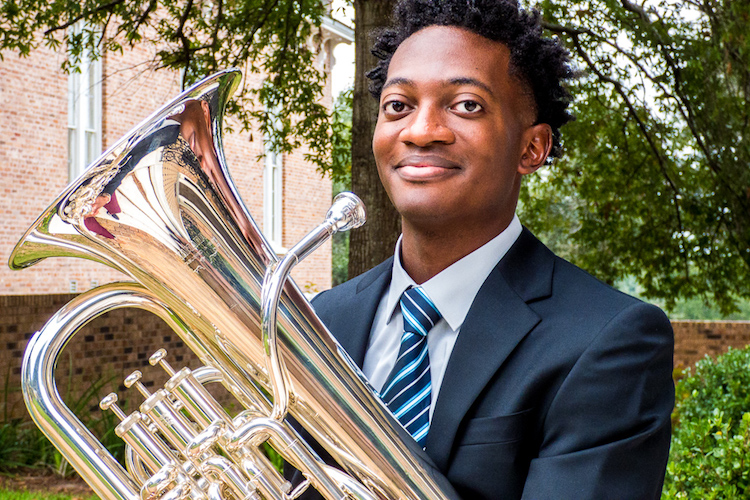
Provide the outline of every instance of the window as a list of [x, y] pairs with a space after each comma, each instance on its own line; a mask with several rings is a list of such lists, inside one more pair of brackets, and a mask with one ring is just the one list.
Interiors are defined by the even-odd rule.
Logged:
[[[86, 51], [82, 54], [79, 68], [80, 72], [71, 72], [68, 77], [68, 167], [69, 179], [73, 180], [81, 174], [89, 164], [95, 160], [101, 152], [101, 125], [102, 105], [101, 86], [102, 72], [100, 59], [92, 60], [90, 51]], [[73, 26], [74, 34], [81, 33], [86, 27], [84, 23], [80, 22]]]
[[283, 183], [282, 171], [283, 165], [283, 154], [274, 151], [266, 143], [265, 150], [265, 160], [263, 177], [264, 183], [264, 234], [271, 243], [274, 250], [278, 255], [284, 251], [282, 243], [282, 205]]

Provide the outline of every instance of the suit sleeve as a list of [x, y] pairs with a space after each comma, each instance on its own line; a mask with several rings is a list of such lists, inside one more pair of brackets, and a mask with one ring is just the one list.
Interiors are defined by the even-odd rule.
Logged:
[[532, 460], [524, 489], [523, 499], [656, 499], [660, 497], [668, 455], [671, 430], [670, 417], [674, 402], [674, 386], [672, 378], [673, 354], [673, 336], [670, 322], [659, 308], [638, 302], [619, 313], [599, 333], [571, 369], [553, 400], [543, 424], [543, 435], [538, 458]]

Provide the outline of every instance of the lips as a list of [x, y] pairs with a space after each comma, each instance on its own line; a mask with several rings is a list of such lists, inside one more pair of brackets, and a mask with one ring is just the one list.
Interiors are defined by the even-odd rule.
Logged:
[[439, 179], [456, 173], [459, 169], [459, 165], [440, 156], [432, 155], [413, 155], [403, 159], [396, 164], [395, 169], [399, 176], [406, 180], [417, 181], [426, 181]]

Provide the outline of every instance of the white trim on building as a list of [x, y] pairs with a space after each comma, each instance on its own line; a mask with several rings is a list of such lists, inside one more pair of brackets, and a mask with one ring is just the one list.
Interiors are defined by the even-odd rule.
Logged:
[[283, 168], [284, 158], [283, 153], [278, 152], [271, 148], [269, 142], [264, 140], [263, 198], [263, 232], [271, 244], [275, 252], [280, 255], [287, 252], [283, 244]]
[[[95, 60], [91, 57], [90, 51], [84, 51], [77, 71], [71, 70], [68, 77], [68, 120], [67, 124], [68, 136], [68, 170], [69, 180], [75, 179], [84, 171], [86, 167], [100, 155], [102, 148], [102, 66], [100, 57]], [[85, 29], [84, 22], [78, 22], [73, 27], [74, 33], [79, 33]]]

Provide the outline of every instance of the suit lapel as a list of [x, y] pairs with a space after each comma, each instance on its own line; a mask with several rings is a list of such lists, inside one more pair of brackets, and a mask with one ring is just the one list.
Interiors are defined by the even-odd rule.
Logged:
[[356, 287], [356, 293], [342, 299], [341, 303], [337, 306], [340, 314], [325, 319], [338, 341], [356, 364], [361, 368], [363, 364], [372, 324], [381, 297], [391, 278], [392, 259], [388, 259], [363, 275]]
[[425, 449], [441, 471], [446, 472], [458, 428], [471, 406], [484, 388], [518, 344], [541, 320], [526, 303], [551, 294], [551, 279], [554, 263], [553, 254], [525, 229], [508, 253], [490, 274], [478, 293], [462, 326], [447, 366], [432, 419]]

